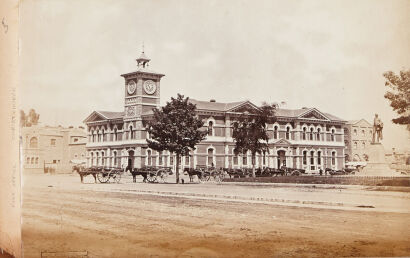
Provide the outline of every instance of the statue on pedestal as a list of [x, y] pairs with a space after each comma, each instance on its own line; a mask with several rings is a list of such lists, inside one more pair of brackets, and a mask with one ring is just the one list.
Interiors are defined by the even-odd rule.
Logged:
[[374, 122], [373, 127], [373, 138], [372, 143], [380, 143], [380, 140], [383, 140], [383, 136], [382, 132], [383, 128], [383, 123], [379, 117], [378, 118], [378, 114], [375, 114]]

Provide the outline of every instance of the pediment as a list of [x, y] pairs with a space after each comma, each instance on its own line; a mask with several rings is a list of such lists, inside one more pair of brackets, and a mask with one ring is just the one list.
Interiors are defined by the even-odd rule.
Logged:
[[84, 123], [92, 122], [101, 121], [107, 120], [107, 118], [103, 116], [103, 115], [98, 112], [95, 111], [89, 115], [84, 121]]
[[362, 119], [356, 123], [355, 126], [364, 127], [369, 127], [373, 126], [367, 121], [368, 120]]
[[292, 144], [288, 141], [289, 140], [284, 139], [279, 139], [278, 141], [273, 144], [278, 145], [287, 146]]
[[299, 118], [315, 120], [324, 120], [328, 121], [331, 120], [322, 113], [318, 110], [314, 108], [305, 112], [299, 116]]
[[243, 113], [256, 114], [259, 109], [257, 106], [248, 101], [244, 103], [243, 103], [228, 110], [228, 112]]

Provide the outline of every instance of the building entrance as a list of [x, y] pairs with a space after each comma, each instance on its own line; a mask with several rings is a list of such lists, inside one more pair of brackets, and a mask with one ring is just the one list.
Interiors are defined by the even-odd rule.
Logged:
[[286, 154], [284, 150], [279, 150], [277, 153], [278, 158], [277, 160], [277, 164], [278, 166], [276, 167], [281, 168], [283, 166], [287, 167], [286, 166]]
[[135, 151], [131, 150], [127, 153], [129, 154], [128, 159], [128, 161], [127, 168], [132, 169], [134, 168], [134, 152]]

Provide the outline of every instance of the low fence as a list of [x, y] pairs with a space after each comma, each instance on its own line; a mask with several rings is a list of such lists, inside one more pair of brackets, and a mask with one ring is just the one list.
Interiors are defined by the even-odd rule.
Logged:
[[286, 183], [309, 184], [328, 184], [351, 185], [356, 185], [379, 186], [406, 186], [410, 187], [410, 177], [393, 177], [371, 176], [279, 176], [275, 177], [237, 178], [226, 178], [222, 181], [227, 182], [249, 182], [272, 183]]

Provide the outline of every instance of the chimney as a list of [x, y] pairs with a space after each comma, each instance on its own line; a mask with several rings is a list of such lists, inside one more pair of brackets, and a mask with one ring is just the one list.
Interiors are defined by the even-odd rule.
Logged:
[[216, 102], [216, 100], [215, 99], [211, 99], [210, 102]]

